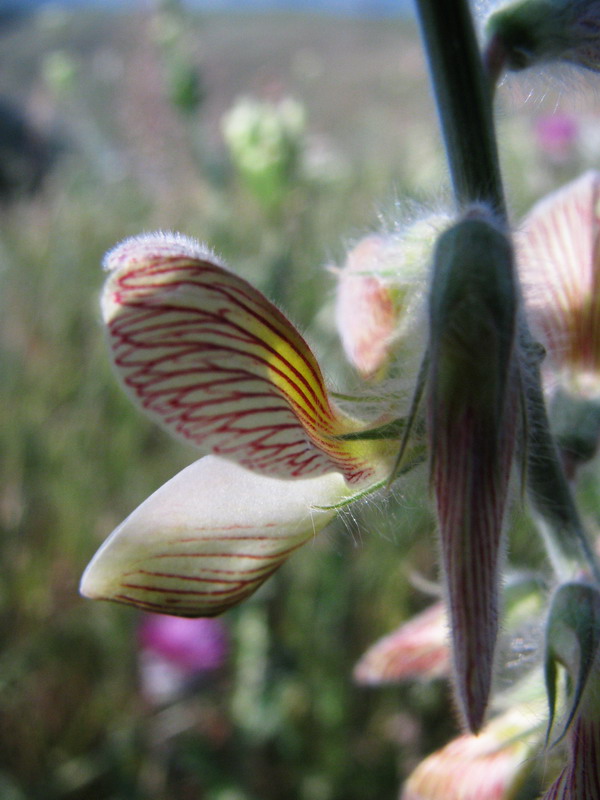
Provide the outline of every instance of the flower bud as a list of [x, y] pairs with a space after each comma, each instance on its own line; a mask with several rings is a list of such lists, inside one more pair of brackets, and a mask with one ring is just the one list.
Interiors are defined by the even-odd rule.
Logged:
[[519, 0], [495, 12], [488, 20], [487, 29], [490, 38], [488, 49], [502, 50], [505, 66], [511, 70], [520, 70], [542, 62], [563, 61], [594, 71], [600, 71], [600, 3], [596, 0]]
[[529, 735], [536, 722], [535, 716], [527, 705], [514, 708], [492, 720], [478, 736], [465, 734], [455, 739], [443, 748], [429, 756], [417, 766], [404, 785], [400, 800], [510, 800], [532, 767], [531, 760], [537, 741]]
[[447, 641], [448, 631], [445, 611], [443, 602], [437, 602], [408, 621], [370, 647], [357, 664], [354, 671], [354, 677], [357, 683], [365, 685], [378, 685], [396, 682], [412, 678], [425, 680], [447, 675], [451, 669]]
[[423, 313], [426, 269], [430, 260], [435, 235], [449, 222], [444, 215], [432, 215], [392, 235], [370, 235], [360, 240], [348, 253], [344, 266], [339, 272], [336, 299], [336, 322], [347, 358], [365, 378], [381, 378], [392, 365], [394, 356], [402, 352], [404, 366], [412, 350], [420, 352], [423, 344], [412, 341], [419, 338]]
[[556, 684], [559, 665], [567, 671], [571, 690], [567, 700], [566, 720], [559, 738], [566, 737], [568, 749], [567, 763], [542, 800], [598, 800], [600, 796], [600, 593], [595, 585], [574, 582], [561, 585], [553, 598], [548, 623], [546, 653], [546, 685], [550, 706], [550, 728], [555, 715]]
[[513, 453], [520, 391], [519, 367], [514, 347], [517, 307], [510, 242], [485, 213], [476, 210], [445, 232], [437, 242], [430, 302], [430, 369], [428, 393], [428, 433], [431, 457], [431, 478], [435, 494], [441, 539], [442, 563], [447, 592], [458, 702], [468, 727], [475, 732], [481, 727], [489, 695], [498, 627], [498, 578], [500, 569], [501, 534]]

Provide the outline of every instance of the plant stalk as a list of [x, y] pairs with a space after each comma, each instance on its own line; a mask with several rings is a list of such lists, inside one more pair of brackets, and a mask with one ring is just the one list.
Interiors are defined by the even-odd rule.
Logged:
[[456, 200], [460, 209], [474, 202], [486, 202], [506, 222], [506, 211], [492, 111], [492, 94], [488, 78], [485, 74], [467, 0], [416, 0], [422, 35], [429, 62], [431, 77]]

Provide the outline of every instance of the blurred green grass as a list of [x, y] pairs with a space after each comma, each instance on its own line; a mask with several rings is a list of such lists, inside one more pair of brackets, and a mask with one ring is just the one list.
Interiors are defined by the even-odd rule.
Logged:
[[[315, 344], [336, 382], [347, 381], [329, 314], [319, 311], [324, 297], [330, 301], [334, 282], [323, 266], [342, 261], [345, 243], [382, 224], [390, 226], [407, 196], [421, 203], [446, 192], [441, 149], [418, 38], [411, 24], [281, 16], [214, 16], [186, 20], [186, 44], [203, 80], [204, 99], [195, 114], [180, 114], [169, 102], [156, 35], [157, 18], [145, 14], [67, 16], [53, 10], [0, 33], [0, 94], [23, 104], [37, 124], [63, 137], [67, 147], [40, 194], [0, 207], [0, 396], [4, 412], [0, 435], [0, 796], [5, 800], [284, 800], [353, 800], [396, 796], [399, 782], [423, 753], [442, 743], [454, 729], [443, 684], [364, 690], [352, 685], [351, 668], [367, 645], [428, 602], [408, 582], [413, 569], [434, 579], [433, 534], [422, 472], [406, 481], [401, 494], [357, 509], [296, 557], [248, 605], [227, 615], [234, 646], [230, 662], [221, 674], [172, 709], [154, 710], [140, 694], [135, 632], [138, 615], [131, 610], [82, 600], [76, 592], [81, 571], [102, 540], [131, 509], [196, 455], [145, 420], [123, 395], [110, 371], [97, 308], [103, 252], [125, 236], [158, 228], [179, 230], [208, 242], [238, 271], [275, 296]], [[292, 95], [305, 104], [317, 177], [294, 188], [278, 220], [267, 219], [231, 170], [219, 131], [220, 117], [239, 94]], [[527, 114], [513, 128], [504, 163], [509, 174], [521, 177], [510, 188], [519, 213], [556, 178], [556, 168], [533, 151]]]

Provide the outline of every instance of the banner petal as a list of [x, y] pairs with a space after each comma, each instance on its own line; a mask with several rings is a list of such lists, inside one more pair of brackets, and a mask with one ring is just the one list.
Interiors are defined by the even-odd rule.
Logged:
[[181, 439], [263, 474], [291, 478], [318, 476], [337, 469], [353, 485], [375, 481], [379, 445], [336, 438], [360, 429], [361, 424], [343, 414], [330, 401], [318, 363], [301, 335], [279, 310], [250, 284], [224, 267], [214, 255], [190, 239], [172, 234], [155, 234], [126, 240], [106, 255], [105, 266], [111, 271], [103, 293], [102, 307], [114, 363], [127, 390], [149, 415]]

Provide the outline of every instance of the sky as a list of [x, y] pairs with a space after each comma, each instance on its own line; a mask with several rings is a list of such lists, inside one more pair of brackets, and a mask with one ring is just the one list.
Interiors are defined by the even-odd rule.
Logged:
[[[290, 10], [333, 13], [352, 16], [371, 17], [404, 15], [411, 10], [414, 0], [185, 0], [185, 4], [192, 8], [208, 11], [245, 11]], [[31, 10], [44, 5], [56, 5], [68, 8], [102, 7], [120, 10], [138, 6], [144, 0], [0, 0], [0, 13]]]

